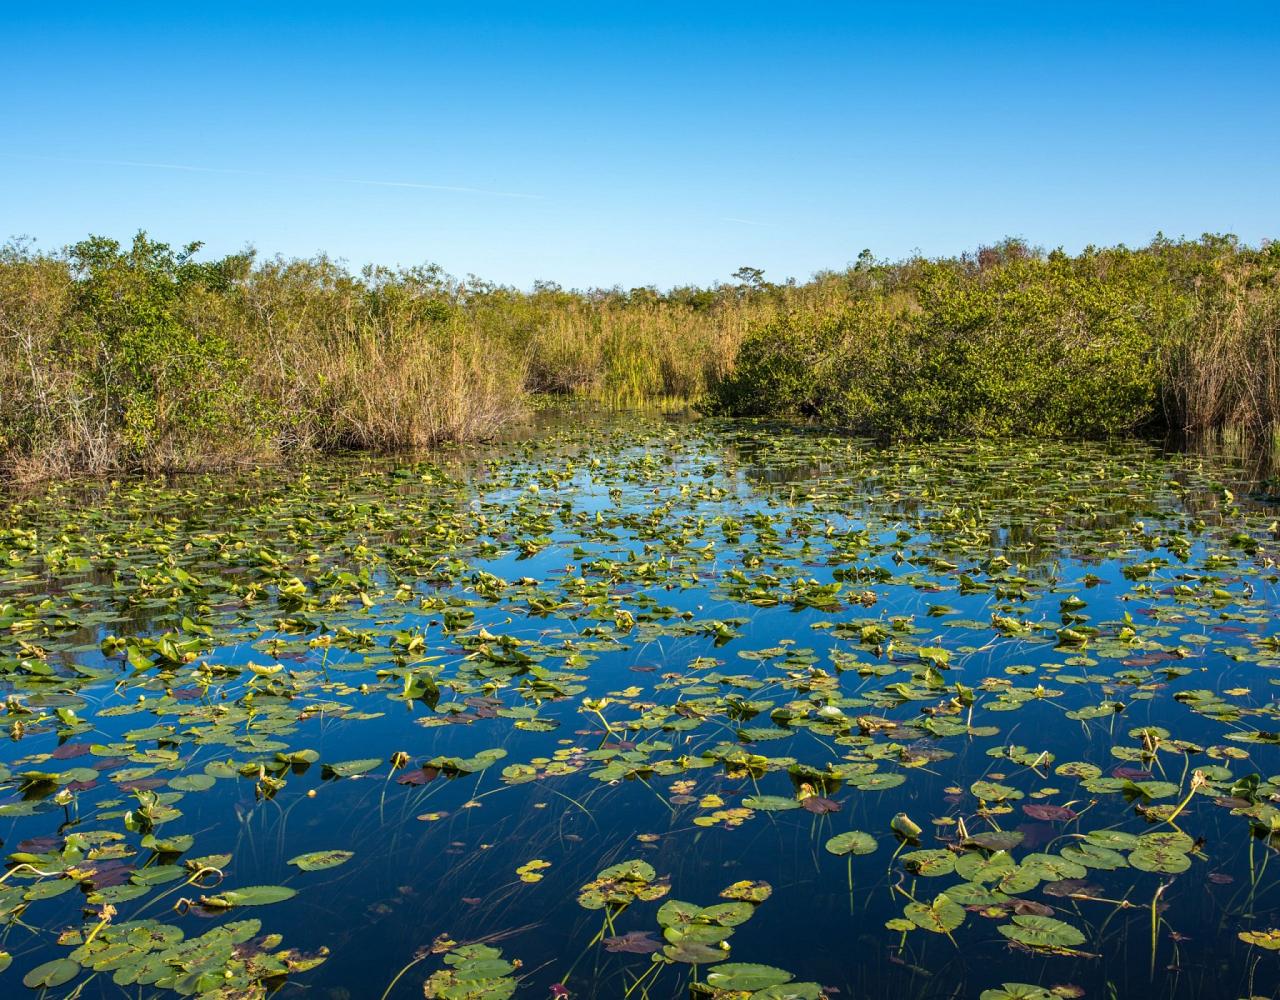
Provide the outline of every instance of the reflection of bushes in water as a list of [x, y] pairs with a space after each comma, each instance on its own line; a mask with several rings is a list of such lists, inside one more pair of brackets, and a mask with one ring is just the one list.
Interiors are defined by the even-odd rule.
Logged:
[[797, 414], [840, 423], [875, 435], [916, 437], [952, 434], [1101, 436], [1164, 427], [1204, 434], [1235, 426], [1256, 435], [1280, 425], [1280, 244], [1252, 251], [1229, 237], [1207, 237], [1197, 243], [1158, 240], [1145, 249], [1087, 250], [1074, 258], [1057, 251], [1046, 256], [1012, 240], [974, 258], [880, 264], [865, 259], [843, 276], [848, 294], [838, 311], [791, 311], [743, 341], [734, 372], [713, 391], [710, 407], [733, 414]]
[[[1260, 472], [1273, 468], [1216, 448], [1178, 452], [1140, 441], [1104, 443], [946, 441], [882, 446], [807, 428], [753, 423], [725, 424], [724, 467], [738, 467], [751, 487], [792, 507], [803, 504], [820, 516], [845, 514], [853, 496], [864, 512], [865, 528], [850, 540], [855, 550], [871, 545], [909, 549], [915, 557], [931, 551], [942, 553], [963, 538], [967, 551], [989, 559], [1009, 555], [1034, 580], [1056, 572], [1053, 563], [1066, 558], [1088, 567], [1106, 563], [1112, 556], [1080, 543], [1093, 539], [1126, 536], [1136, 519], [1167, 517], [1167, 508], [1206, 525], [1221, 525], [1238, 503], [1249, 509], [1268, 509], [1280, 488]], [[895, 545], [889, 528], [907, 532]], [[1152, 535], [1151, 545], [1178, 542]]]

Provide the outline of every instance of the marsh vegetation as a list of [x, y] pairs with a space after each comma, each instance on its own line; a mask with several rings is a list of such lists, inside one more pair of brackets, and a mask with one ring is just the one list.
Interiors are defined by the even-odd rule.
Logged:
[[1012, 239], [964, 257], [886, 262], [865, 253], [849, 268], [779, 285], [752, 267], [711, 288], [567, 290], [545, 283], [526, 293], [473, 278], [457, 280], [432, 267], [351, 271], [333, 260], [257, 260], [250, 254], [201, 261], [196, 244], [178, 251], [140, 235], [129, 247], [96, 237], [54, 254], [16, 243], [0, 254], [0, 471], [19, 480], [92, 472], [191, 470], [351, 449], [386, 451], [492, 437], [546, 394], [633, 403], [679, 399], [718, 414], [801, 417], [890, 440], [970, 436], [1237, 435], [1265, 439], [1280, 427], [1280, 244], [1251, 249], [1228, 236], [1046, 255]]

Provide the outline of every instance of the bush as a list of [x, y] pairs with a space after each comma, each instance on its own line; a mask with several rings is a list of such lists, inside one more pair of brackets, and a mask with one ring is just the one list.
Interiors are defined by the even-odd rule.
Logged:
[[1058, 251], [1046, 256], [1011, 242], [969, 258], [868, 266], [849, 275], [849, 300], [832, 317], [793, 311], [745, 338], [734, 371], [712, 391], [705, 408], [728, 414], [806, 416], [887, 438], [1023, 434], [1096, 438], [1155, 429], [1211, 431], [1233, 422], [1261, 432], [1280, 424], [1277, 264], [1275, 247], [1249, 251], [1228, 238], [1208, 237], [1197, 243], [1157, 241], [1144, 250], [1088, 250], [1074, 258]]

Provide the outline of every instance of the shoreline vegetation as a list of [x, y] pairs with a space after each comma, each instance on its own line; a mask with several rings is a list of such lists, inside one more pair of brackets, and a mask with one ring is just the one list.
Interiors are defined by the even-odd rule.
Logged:
[[678, 397], [711, 414], [804, 418], [887, 439], [1031, 435], [1084, 439], [1162, 433], [1271, 439], [1280, 433], [1280, 242], [1250, 248], [1231, 236], [1155, 240], [1146, 247], [1043, 252], [1013, 238], [961, 257], [882, 261], [865, 252], [848, 268], [776, 285], [748, 266], [713, 288], [569, 290], [544, 282], [525, 292], [475, 279], [456, 280], [434, 266], [353, 271], [328, 258], [258, 260], [250, 253], [199, 261], [199, 243], [176, 249], [139, 234], [129, 246], [98, 236], [53, 253], [19, 241], [0, 249], [0, 478], [20, 481], [73, 475], [189, 470], [349, 449], [389, 451], [492, 436], [523, 413], [538, 393], [634, 403]]

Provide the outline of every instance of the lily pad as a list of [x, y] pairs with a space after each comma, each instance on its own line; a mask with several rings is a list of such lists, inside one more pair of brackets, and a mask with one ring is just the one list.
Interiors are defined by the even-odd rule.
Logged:
[[317, 871], [336, 867], [345, 863], [354, 857], [354, 852], [341, 850], [329, 850], [309, 853], [297, 856], [289, 860], [289, 864], [295, 866], [304, 871]]

